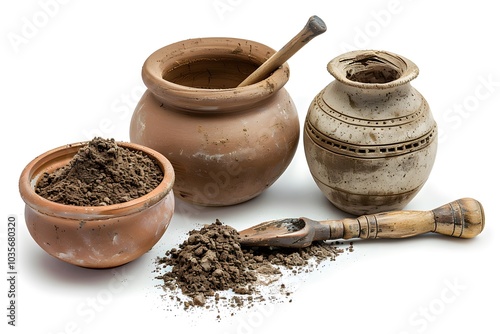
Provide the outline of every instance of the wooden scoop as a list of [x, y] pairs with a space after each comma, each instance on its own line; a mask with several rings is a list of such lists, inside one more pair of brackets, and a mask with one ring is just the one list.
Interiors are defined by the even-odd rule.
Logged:
[[239, 87], [246, 86], [261, 81], [282, 65], [292, 56], [312, 39], [326, 31], [326, 24], [317, 16], [311, 16], [302, 30], [282, 48], [274, 54], [243, 81], [237, 86]]
[[310, 246], [313, 241], [322, 240], [362, 238], [363, 239], [392, 238], [406, 238], [430, 232], [434, 232], [459, 238], [472, 238], [478, 235], [484, 229], [485, 219], [482, 205], [476, 200], [469, 198], [463, 198], [444, 205], [431, 211], [394, 211], [361, 216], [357, 218], [349, 218], [338, 220], [315, 221], [307, 218], [290, 218], [265, 222], [239, 232], [241, 244], [245, 246], [265, 246], [298, 248]]

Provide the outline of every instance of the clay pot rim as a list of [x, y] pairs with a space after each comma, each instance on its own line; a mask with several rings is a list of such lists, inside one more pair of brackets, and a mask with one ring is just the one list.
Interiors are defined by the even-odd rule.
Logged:
[[[204, 37], [184, 40], [167, 45], [153, 52], [146, 60], [142, 68], [142, 79], [147, 87], [161, 102], [174, 105], [186, 111], [207, 113], [213, 111], [219, 112], [224, 111], [229, 112], [255, 103], [273, 95], [288, 82], [290, 69], [286, 62], [265, 79], [253, 84], [242, 87], [212, 89], [191, 87], [164, 80], [163, 75], [167, 70], [188, 62], [189, 59], [198, 60], [202, 58], [192, 56], [193, 52], [200, 51], [205, 52], [209, 49], [218, 53], [210, 53], [207, 57], [216, 55], [239, 58], [243, 61], [251, 62], [251, 59], [258, 64], [265, 62], [276, 51], [268, 46], [252, 40], [229, 37]], [[242, 46], [253, 45], [248, 54], [240, 51]], [[225, 108], [225, 102], [230, 100], [232, 105]]]
[[86, 223], [90, 223], [94, 220], [98, 220], [107, 219], [130, 215], [147, 209], [155, 205], [168, 195], [172, 190], [175, 178], [174, 170], [170, 162], [160, 153], [152, 149], [138, 144], [126, 142], [116, 142], [119, 146], [133, 150], [140, 151], [146, 154], [157, 162], [164, 174], [163, 179], [157, 187], [147, 194], [130, 201], [106, 206], [76, 206], [63, 204], [51, 201], [37, 194], [34, 190], [34, 186], [39, 176], [57, 163], [59, 167], [68, 162], [77, 152], [82, 147], [86, 145], [89, 141], [84, 141], [61, 146], [48, 151], [38, 156], [28, 163], [22, 172], [19, 181], [19, 188], [20, 194], [25, 204], [37, 211], [46, 215], [71, 219], [76, 219], [85, 220]]
[[[327, 67], [328, 72], [336, 79], [341, 82], [350, 86], [365, 89], [377, 89], [392, 88], [406, 84], [417, 77], [419, 73], [419, 69], [417, 65], [407, 58], [392, 52], [380, 50], [354, 50], [340, 55], [331, 60], [328, 64]], [[397, 68], [400, 75], [397, 79], [383, 83], [368, 83], [351, 80], [346, 76], [346, 68], [354, 62], [358, 62], [369, 58], [374, 58], [385, 63], [389, 67]]]

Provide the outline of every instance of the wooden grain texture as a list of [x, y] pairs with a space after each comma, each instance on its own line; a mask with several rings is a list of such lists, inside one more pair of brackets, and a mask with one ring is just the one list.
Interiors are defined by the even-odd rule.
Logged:
[[240, 244], [248, 246], [263, 246], [301, 248], [309, 246], [313, 241], [343, 239], [347, 240], [356, 238], [367, 239], [380, 239], [384, 238], [393, 239], [406, 238], [428, 233], [435, 233], [458, 238], [473, 238], [483, 231], [485, 223], [485, 217], [483, 208], [480, 202], [471, 198], [462, 198], [428, 211], [416, 211], [408, 210], [390, 211], [337, 220], [330, 220], [318, 221], [303, 217], [297, 218], [268, 221], [254, 226], [240, 232]]
[[[478, 235], [484, 229], [485, 219], [483, 207], [477, 200], [470, 198], [464, 198], [448, 203], [430, 211], [395, 211], [361, 216], [357, 218], [348, 218], [338, 221], [323, 222], [330, 224], [332, 231], [337, 231], [331, 234], [331, 239], [340, 238], [346, 239], [357, 238], [367, 239], [386, 238], [405, 238], [431, 232], [439, 233], [439, 234], [461, 238], [472, 238]], [[343, 228], [339, 229], [338, 224], [342, 224]], [[341, 230], [342, 236], [337, 235]]]

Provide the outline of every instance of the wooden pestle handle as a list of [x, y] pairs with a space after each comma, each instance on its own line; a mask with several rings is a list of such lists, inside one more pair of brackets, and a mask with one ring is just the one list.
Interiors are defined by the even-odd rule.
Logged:
[[355, 218], [350, 218], [329, 222], [330, 227], [331, 239], [341, 238], [345, 239], [358, 238], [366, 239], [385, 238], [403, 238], [410, 237], [430, 232], [434, 232], [449, 236], [461, 238], [472, 238], [480, 234], [484, 227], [485, 221], [484, 211], [481, 203], [474, 199], [470, 198], [463, 198], [438, 207], [431, 211], [396, 211], [365, 215]]
[[317, 16], [311, 16], [302, 30], [283, 47], [269, 58], [244, 80], [237, 86], [239, 87], [246, 86], [261, 81], [282, 65], [292, 56], [312, 39], [326, 31], [326, 24]]

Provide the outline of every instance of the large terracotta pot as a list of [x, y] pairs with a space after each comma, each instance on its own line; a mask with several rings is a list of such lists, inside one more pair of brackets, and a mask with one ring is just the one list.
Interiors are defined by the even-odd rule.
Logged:
[[304, 148], [310, 171], [319, 188], [334, 205], [342, 210], [356, 215], [401, 209], [415, 196], [427, 180], [433, 165], [437, 149], [437, 127], [426, 100], [409, 82], [418, 76], [418, 67], [410, 60], [390, 52], [365, 50], [350, 52], [337, 57], [328, 64], [328, 70], [336, 79], [325, 87], [313, 100], [308, 111], [304, 128]]
[[142, 73], [143, 80], [148, 89], [139, 102], [131, 119], [130, 132], [131, 141], [153, 148], [167, 157], [175, 169], [176, 177], [174, 192], [177, 197], [195, 204], [209, 206], [222, 206], [240, 203], [255, 197], [274, 183], [285, 170], [295, 154], [300, 134], [298, 115], [294, 103], [284, 87], [289, 78], [289, 68], [286, 63], [265, 79], [255, 84], [236, 88], [239, 83], [276, 51], [257, 42], [232, 38], [201, 38], [177, 42], [155, 51], [144, 63]]

